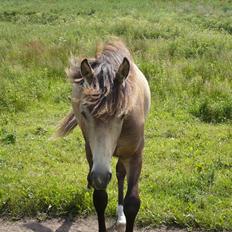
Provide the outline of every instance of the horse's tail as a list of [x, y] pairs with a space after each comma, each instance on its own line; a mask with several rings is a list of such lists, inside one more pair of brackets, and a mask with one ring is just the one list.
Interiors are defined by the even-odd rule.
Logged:
[[61, 137], [63, 137], [69, 134], [78, 124], [77, 120], [72, 110], [71, 112], [62, 119], [56, 130], [56, 131], [51, 138], [51, 139], [55, 139]]

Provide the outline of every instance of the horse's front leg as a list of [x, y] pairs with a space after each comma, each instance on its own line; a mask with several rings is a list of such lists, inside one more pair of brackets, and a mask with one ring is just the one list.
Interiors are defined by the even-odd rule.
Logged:
[[126, 218], [126, 232], [133, 232], [134, 222], [140, 207], [140, 201], [138, 189], [138, 182], [141, 171], [142, 164], [142, 160], [141, 153], [138, 153], [131, 157], [126, 166], [126, 167], [128, 186], [127, 192], [124, 201], [124, 211]]
[[93, 195], [93, 201], [97, 214], [98, 220], [99, 232], [106, 232], [105, 217], [105, 211], [108, 201], [108, 196], [106, 190], [96, 190], [95, 188]]
[[117, 231], [120, 232], [125, 232], [126, 222], [126, 218], [123, 209], [123, 198], [124, 180], [126, 175], [126, 171], [122, 161], [119, 159], [116, 166], [116, 174], [118, 182], [118, 199], [117, 216]]
[[[104, 212], [105, 214], [105, 209], [107, 205], [108, 201], [108, 196], [106, 190], [98, 190], [94, 189], [93, 196], [93, 202], [97, 213], [98, 219], [99, 232], [106, 232], [105, 219]], [[87, 178], [88, 183], [87, 187], [90, 188], [91, 186], [91, 171], [93, 163], [92, 158], [92, 153], [89, 145], [86, 141], [85, 147], [86, 153], [86, 157], [88, 161], [89, 167], [89, 172]]]
[[93, 163], [92, 158], [92, 153], [89, 145], [86, 141], [85, 146], [86, 156], [89, 166], [89, 171], [87, 177], [87, 188], [90, 189], [91, 187], [91, 183], [90, 176]]

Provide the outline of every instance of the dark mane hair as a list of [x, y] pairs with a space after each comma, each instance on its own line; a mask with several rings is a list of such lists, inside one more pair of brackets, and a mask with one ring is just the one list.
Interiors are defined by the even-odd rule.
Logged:
[[[80, 67], [80, 61], [76, 58], [71, 58], [70, 66], [67, 70], [67, 74], [71, 80], [71, 82], [78, 84], [82, 87], [82, 95], [81, 99], [76, 99], [88, 107], [92, 115], [97, 118], [104, 118], [116, 115], [118, 117], [128, 113], [130, 110], [133, 104], [132, 98], [130, 97], [134, 89], [133, 82], [133, 75], [134, 69], [132, 63], [132, 59], [130, 53], [122, 41], [118, 40], [113, 40], [104, 44], [103, 48], [100, 50], [98, 46], [95, 58], [89, 58], [88, 61], [90, 65], [94, 71], [94, 77], [92, 82], [90, 85], [86, 84], [81, 74]], [[124, 57], [128, 59], [130, 63], [130, 71], [128, 76], [123, 83], [118, 83], [115, 77], [120, 65], [123, 61]]]

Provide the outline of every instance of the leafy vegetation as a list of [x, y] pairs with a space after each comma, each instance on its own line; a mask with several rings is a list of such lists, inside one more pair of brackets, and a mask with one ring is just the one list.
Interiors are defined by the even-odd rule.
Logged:
[[[71, 53], [81, 56], [94, 56], [96, 43], [112, 36], [118, 36], [125, 40], [132, 53], [137, 64], [147, 77], [152, 93], [152, 108], [146, 126], [146, 142], [143, 169], [140, 184], [142, 205], [138, 218], [138, 223], [156, 226], [161, 224], [203, 228], [207, 230], [232, 230], [232, 51], [231, 27], [232, 23], [232, 6], [230, 1], [113, 1], [36, 1], [4, 1], [0, 3], [0, 163], [0, 215], [15, 218], [27, 216], [56, 216], [70, 214], [88, 214], [94, 212], [91, 197], [91, 191], [87, 191], [86, 186], [87, 163], [85, 157], [83, 140], [79, 129], [63, 140], [48, 141], [57, 123], [70, 109], [68, 97], [70, 93], [70, 85], [66, 79], [64, 71]], [[114, 216], [115, 212], [117, 191], [114, 187], [117, 179], [113, 178], [108, 189], [110, 201], [107, 210], [108, 215]]]

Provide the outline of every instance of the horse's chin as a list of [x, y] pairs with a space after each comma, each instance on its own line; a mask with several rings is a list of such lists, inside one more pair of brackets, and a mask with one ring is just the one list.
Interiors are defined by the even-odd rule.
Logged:
[[98, 191], [102, 190], [103, 191], [107, 189], [108, 184], [103, 186], [94, 184], [90, 185], [96, 190], [100, 190]]
[[95, 190], [101, 191], [105, 191], [107, 187], [104, 188], [94, 187]]

